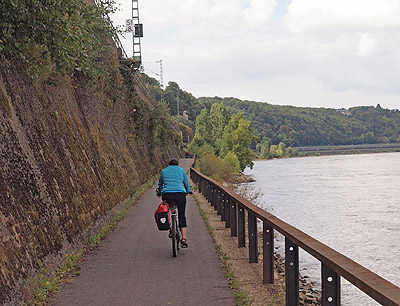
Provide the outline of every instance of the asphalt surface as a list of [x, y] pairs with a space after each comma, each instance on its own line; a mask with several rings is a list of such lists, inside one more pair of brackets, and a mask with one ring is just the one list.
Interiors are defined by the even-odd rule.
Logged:
[[[161, 200], [155, 196], [156, 185], [153, 185], [129, 212], [125, 219], [120, 222], [115, 229], [101, 244], [96, 250], [86, 256], [83, 262], [80, 275], [68, 284], [50, 300], [50, 305], [86, 306], [91, 305], [99, 306], [156, 305], [237, 305], [237, 301], [229, 285], [215, 249], [214, 243], [203, 221], [193, 197], [187, 196], [187, 215], [188, 229], [187, 236], [189, 247], [185, 249], [180, 249], [176, 258], [172, 256], [171, 241], [168, 237], [168, 231], [158, 231], [153, 215]], [[180, 166], [187, 170], [193, 160], [185, 159], [180, 161]]]

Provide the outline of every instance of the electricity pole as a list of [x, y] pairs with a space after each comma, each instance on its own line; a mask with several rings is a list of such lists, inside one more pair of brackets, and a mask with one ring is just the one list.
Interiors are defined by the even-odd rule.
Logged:
[[161, 58], [158, 62], [157, 60], [156, 63], [160, 63], [160, 86], [162, 90], [161, 102], [164, 102], [164, 88], [163, 71], [162, 61]]

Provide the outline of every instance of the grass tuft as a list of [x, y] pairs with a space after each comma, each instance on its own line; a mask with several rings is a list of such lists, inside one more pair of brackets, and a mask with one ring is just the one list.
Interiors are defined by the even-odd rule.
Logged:
[[238, 301], [238, 306], [248, 306], [252, 305], [252, 301], [247, 293], [240, 289], [238, 281], [236, 280], [233, 272], [228, 262], [228, 258], [226, 253], [222, 249], [220, 244], [216, 242], [215, 234], [215, 230], [209, 222], [207, 214], [200, 206], [198, 200], [197, 195], [194, 194], [194, 198], [199, 208], [202, 217], [205, 223], [208, 230], [214, 241], [215, 247], [218, 255], [222, 263], [222, 266], [224, 270], [236, 297]]

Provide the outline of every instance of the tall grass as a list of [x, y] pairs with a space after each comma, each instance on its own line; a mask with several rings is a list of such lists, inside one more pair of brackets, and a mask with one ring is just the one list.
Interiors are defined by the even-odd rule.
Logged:
[[237, 174], [237, 170], [227, 162], [223, 160], [217, 156], [212, 152], [204, 152], [200, 158], [197, 162], [197, 169], [205, 175], [221, 183], [227, 180], [234, 175]]

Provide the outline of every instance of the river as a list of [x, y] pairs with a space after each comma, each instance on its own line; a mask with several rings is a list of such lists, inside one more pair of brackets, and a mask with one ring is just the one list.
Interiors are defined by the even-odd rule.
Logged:
[[[261, 192], [255, 204], [331, 247], [400, 287], [400, 158], [400, 152], [374, 154], [322, 156], [261, 161], [255, 161], [253, 169], [246, 169], [244, 173], [252, 177], [257, 181], [247, 184], [250, 193]], [[380, 305], [342, 278], [342, 305]], [[309, 254], [300, 250], [300, 274], [309, 276], [318, 288], [320, 282], [320, 263]], [[281, 253], [282, 248], [280, 239], [277, 244]]]

